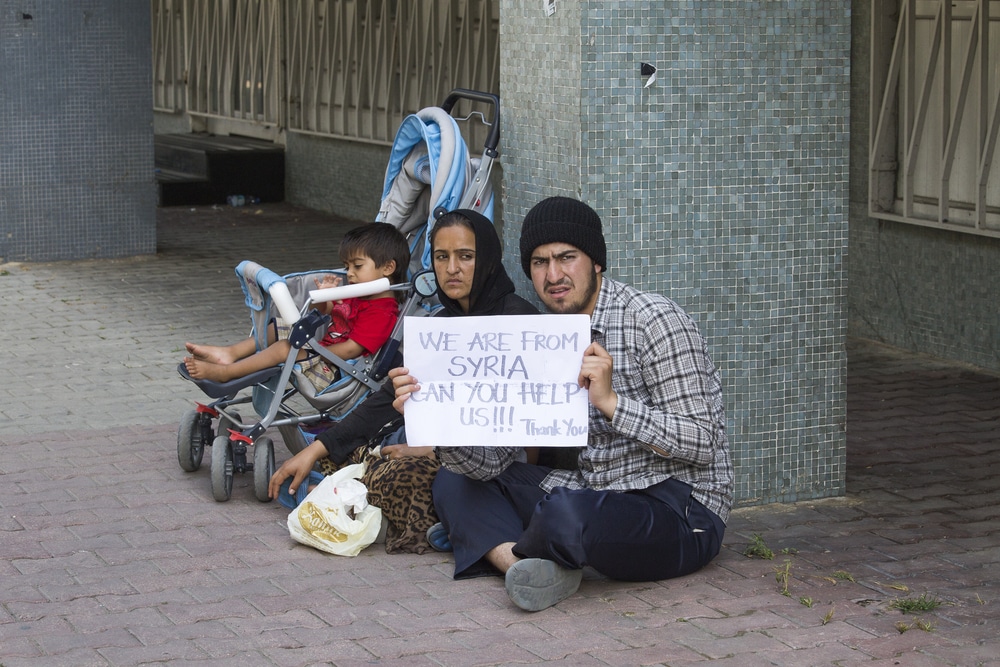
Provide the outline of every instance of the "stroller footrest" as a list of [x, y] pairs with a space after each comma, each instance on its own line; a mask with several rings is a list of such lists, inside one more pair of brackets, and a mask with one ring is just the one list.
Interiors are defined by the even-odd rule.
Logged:
[[221, 382], [205, 379], [196, 379], [189, 374], [185, 365], [180, 363], [177, 370], [182, 377], [194, 383], [207, 395], [212, 398], [219, 398], [234, 395], [244, 388], [262, 383], [281, 372], [281, 367], [277, 366], [257, 371], [246, 376], [225, 382]]

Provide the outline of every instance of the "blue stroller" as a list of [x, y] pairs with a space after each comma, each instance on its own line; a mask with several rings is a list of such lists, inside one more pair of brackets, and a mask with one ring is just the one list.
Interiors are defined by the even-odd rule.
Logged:
[[[199, 470], [206, 444], [211, 444], [211, 484], [214, 499], [224, 502], [231, 497], [234, 473], [253, 471], [255, 496], [262, 502], [268, 501], [268, 483], [275, 469], [273, 440], [264, 433], [271, 427], [277, 427], [289, 449], [295, 454], [306, 445], [307, 436], [303, 428], [343, 418], [364, 398], [379, 387], [390, 369], [399, 364], [403, 317], [420, 311], [422, 302], [434, 294], [436, 287], [432, 271], [420, 272], [412, 282], [390, 287], [387, 279], [320, 290], [310, 288], [316, 275], [330, 271], [311, 271], [281, 276], [255, 263], [244, 260], [236, 269], [252, 315], [254, 339], [258, 349], [267, 345], [267, 329], [276, 317], [292, 323], [289, 336], [290, 350], [284, 364], [226, 382], [192, 379], [182, 363], [177, 372], [197, 385], [214, 402], [198, 405], [183, 416], [178, 432], [178, 462], [185, 471]], [[392, 334], [376, 354], [356, 360], [343, 360], [319, 344], [331, 319], [311, 308], [317, 303], [378, 293], [387, 289], [408, 291], [408, 296]], [[299, 369], [295, 358], [303, 348], [340, 370], [338, 379], [326, 387], [318, 388]], [[241, 414], [233, 408], [250, 404], [260, 419], [245, 426]], [[305, 413], [290, 402], [299, 395], [311, 409]], [[249, 447], [253, 448], [252, 461], [248, 459]]]
[[[211, 489], [216, 501], [230, 500], [235, 473], [254, 472], [254, 494], [260, 502], [268, 502], [268, 484], [275, 470], [274, 443], [266, 432], [274, 426], [293, 455], [305, 447], [314, 436], [311, 431], [343, 418], [383, 382], [389, 370], [401, 363], [402, 328], [405, 317], [426, 314], [434, 309], [436, 285], [430, 266], [429, 230], [440, 215], [455, 208], [472, 208], [492, 218], [493, 198], [489, 177], [499, 141], [499, 99], [493, 95], [458, 89], [452, 92], [441, 107], [430, 107], [406, 118], [397, 132], [386, 173], [382, 203], [375, 223], [393, 224], [407, 236], [411, 249], [410, 282], [392, 286], [383, 281], [316, 290], [314, 277], [336, 271], [313, 270], [281, 276], [253, 262], [245, 261], [235, 268], [251, 314], [253, 336], [258, 350], [267, 345], [267, 328], [278, 318], [291, 325], [289, 354], [284, 364], [226, 382], [192, 379], [182, 363], [177, 368], [182, 377], [195, 383], [212, 401], [185, 412], [178, 429], [177, 451], [180, 468], [190, 472], [200, 469], [206, 446], [211, 446]], [[392, 334], [376, 354], [356, 360], [341, 360], [320, 344], [330, 319], [311, 308], [315, 303], [377, 293], [390, 289], [408, 294]], [[490, 120], [476, 112], [490, 128], [482, 156], [470, 156], [452, 112], [460, 100], [484, 103], [492, 108]], [[326, 387], [317, 387], [300, 370], [295, 360], [302, 349], [319, 356], [339, 371], [338, 379]], [[258, 417], [249, 424], [235, 407], [250, 405]]]

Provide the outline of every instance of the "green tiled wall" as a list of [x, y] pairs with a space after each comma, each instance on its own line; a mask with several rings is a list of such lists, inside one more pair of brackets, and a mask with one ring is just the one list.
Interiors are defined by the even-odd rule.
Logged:
[[[538, 199], [555, 194], [581, 197], [603, 216], [609, 248], [610, 275], [672, 298], [696, 318], [707, 338], [725, 384], [728, 424], [737, 472], [737, 498], [741, 505], [842, 495], [845, 481], [845, 358], [850, 74], [850, 3], [695, 1], [555, 2], [556, 13], [546, 17], [538, 0], [505, 0], [501, 5], [501, 68], [502, 130], [508, 262], [523, 294], [532, 290], [515, 263], [520, 218]], [[656, 82], [647, 88], [639, 67], [645, 61], [658, 67]]]
[[46, 2], [0, 3], [0, 148], [0, 261], [39, 261], [118, 257], [153, 253], [156, 249], [156, 188], [154, 178], [151, 91], [150, 3], [127, 0], [53, 0]]

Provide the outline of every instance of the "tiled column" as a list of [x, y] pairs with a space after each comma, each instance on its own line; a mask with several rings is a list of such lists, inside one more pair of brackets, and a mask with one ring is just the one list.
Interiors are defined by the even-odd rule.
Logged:
[[[708, 339], [725, 386], [728, 422], [737, 473], [737, 498], [743, 505], [842, 495], [845, 481], [845, 270], [848, 217], [850, 3], [846, 0], [827, 2], [735, 2], [731, 0], [583, 2], [556, 0], [550, 16], [540, 0], [504, 0], [501, 6], [501, 87], [507, 265], [520, 277], [519, 292], [532, 293], [516, 262], [520, 218], [538, 199], [555, 194], [581, 197], [599, 211], [605, 223], [611, 276], [672, 298], [694, 316]], [[655, 83], [640, 74], [643, 61], [657, 67]]]
[[153, 158], [149, 3], [130, 0], [51, 0], [18, 3], [0, 0], [0, 262], [119, 257], [156, 252], [155, 208], [156, 204]]

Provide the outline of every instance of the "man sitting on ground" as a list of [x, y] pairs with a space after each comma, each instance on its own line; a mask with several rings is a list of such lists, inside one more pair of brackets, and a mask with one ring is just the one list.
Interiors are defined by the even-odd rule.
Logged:
[[[599, 215], [583, 202], [555, 196], [535, 205], [523, 221], [520, 244], [522, 266], [545, 306], [553, 313], [584, 313], [591, 316], [592, 344], [585, 350], [578, 381], [587, 389], [590, 404], [588, 445], [579, 453], [578, 470], [559, 470], [514, 461], [517, 449], [494, 447], [441, 447], [436, 450], [442, 465], [433, 486], [434, 503], [455, 551], [455, 579], [502, 572], [510, 599], [528, 612], [544, 609], [572, 595], [579, 587], [584, 566], [617, 580], [650, 581], [686, 575], [703, 567], [718, 554], [732, 502], [733, 473], [727, 439], [720, 378], [694, 321], [674, 302], [658, 294], [642, 292], [605, 276], [606, 246]], [[404, 368], [392, 372], [398, 410], [419, 384]]]

